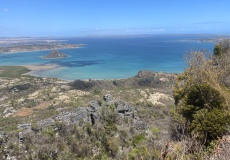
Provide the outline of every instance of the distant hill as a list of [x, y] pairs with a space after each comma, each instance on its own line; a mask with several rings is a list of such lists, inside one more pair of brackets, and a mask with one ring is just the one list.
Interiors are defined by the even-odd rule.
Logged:
[[69, 56], [60, 52], [56, 49], [54, 49], [47, 55], [42, 57], [42, 58], [49, 59], [53, 59], [64, 58], [69, 57]]

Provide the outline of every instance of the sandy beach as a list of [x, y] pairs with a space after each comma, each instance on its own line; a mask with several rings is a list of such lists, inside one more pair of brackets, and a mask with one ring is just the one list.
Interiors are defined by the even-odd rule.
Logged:
[[36, 64], [38, 65], [20, 65], [23, 66], [30, 70], [30, 71], [24, 74], [25, 75], [38, 76], [38, 73], [41, 71], [50, 70], [60, 67], [60, 66], [56, 64], [52, 64], [44, 65]]
[[56, 64], [50, 64], [48, 65], [21, 65], [32, 71], [37, 71], [48, 70], [52, 69], [57, 68], [60, 66]]
[[45, 65], [38, 64], [34, 65], [21, 65], [29, 69], [31, 71], [27, 73], [26, 74], [30, 75], [35, 73], [39, 71], [49, 70], [54, 69], [60, 67], [59, 65], [55, 64], [51, 64]]

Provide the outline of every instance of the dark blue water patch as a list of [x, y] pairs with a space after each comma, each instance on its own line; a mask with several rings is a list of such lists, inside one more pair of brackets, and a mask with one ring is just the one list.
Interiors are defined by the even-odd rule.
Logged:
[[65, 61], [67, 62], [59, 61], [52, 61], [45, 63], [47, 64], [54, 63], [60, 65], [58, 66], [69, 67], [82, 67], [95, 65], [104, 64], [102, 61]]

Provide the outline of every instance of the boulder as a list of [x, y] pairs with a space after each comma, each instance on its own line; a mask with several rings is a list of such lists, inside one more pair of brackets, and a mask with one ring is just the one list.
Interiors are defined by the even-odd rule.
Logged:
[[23, 132], [19, 132], [18, 134], [18, 138], [20, 142], [23, 142], [24, 140]]
[[90, 104], [91, 109], [95, 112], [97, 111], [97, 109], [101, 107], [98, 103], [97, 101], [91, 101]]
[[106, 96], [105, 94], [103, 98], [104, 100], [104, 101], [108, 102], [112, 102], [113, 100], [112, 96], [110, 94], [106, 94]]
[[132, 116], [130, 117], [134, 118], [134, 111], [132, 110], [134, 110], [130, 105], [125, 102], [121, 101], [116, 102], [118, 103], [117, 106], [118, 113], [123, 117], [126, 116]]
[[128, 104], [127, 103], [122, 101], [118, 101], [117, 103], [117, 107], [118, 113], [126, 114], [124, 113], [129, 112], [130, 112], [130, 108]]
[[145, 130], [147, 127], [145, 123], [141, 120], [137, 120], [134, 125], [136, 126], [134, 127], [138, 130]]
[[7, 143], [8, 139], [8, 138], [5, 132], [4, 131], [0, 131], [0, 136], [1, 142], [0, 140], [0, 145], [3, 143]]
[[0, 138], [2, 138], [6, 135], [4, 131], [0, 131]]
[[20, 129], [24, 131], [25, 130], [31, 130], [32, 126], [29, 122], [28, 124], [26, 123], [24, 124], [18, 124], [17, 129]]

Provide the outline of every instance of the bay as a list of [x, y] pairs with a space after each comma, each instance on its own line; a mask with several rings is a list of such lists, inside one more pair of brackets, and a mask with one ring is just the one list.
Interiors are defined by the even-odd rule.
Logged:
[[32, 75], [46, 77], [54, 77], [67, 80], [84, 79], [118, 79], [130, 77], [136, 75], [141, 70], [147, 70], [159, 72], [174, 73], [181, 73], [186, 68], [186, 64], [184, 58], [185, 53], [191, 50], [198, 50], [205, 49], [212, 51], [215, 43], [207, 42], [202, 42], [199, 40], [214, 38], [214, 35], [153, 35], [149, 36], [124, 36], [102, 37], [91, 37], [65, 38], [67, 43], [78, 44], [85, 44], [82, 48], [60, 49], [61, 52], [70, 56], [69, 58], [50, 60], [52, 59], [43, 59], [40, 57], [46, 55], [50, 52], [49, 50], [41, 51], [25, 52], [10, 54], [0, 54], [0, 65], [37, 65], [35, 64], [43, 65], [56, 64], [60, 67], [54, 69], [34, 72]]

